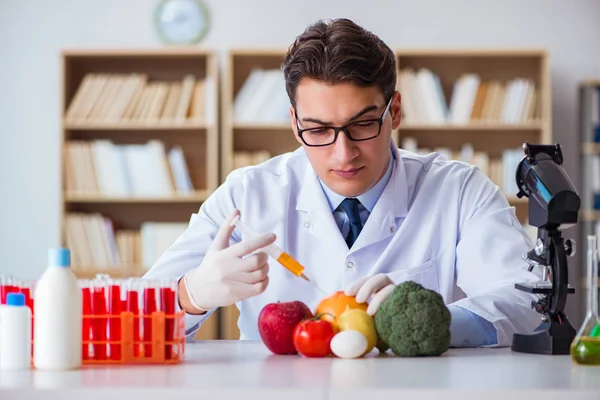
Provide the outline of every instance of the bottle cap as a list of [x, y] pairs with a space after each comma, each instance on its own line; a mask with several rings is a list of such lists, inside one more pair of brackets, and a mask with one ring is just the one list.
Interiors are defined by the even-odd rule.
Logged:
[[25, 305], [25, 295], [22, 293], [8, 293], [6, 299], [6, 304], [10, 306], [21, 306]]
[[51, 248], [48, 252], [48, 266], [70, 267], [70, 253], [69, 249], [65, 248]]

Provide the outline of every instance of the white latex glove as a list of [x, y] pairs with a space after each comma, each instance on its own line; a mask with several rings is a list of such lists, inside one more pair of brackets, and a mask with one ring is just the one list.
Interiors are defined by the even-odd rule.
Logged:
[[374, 315], [379, 307], [384, 301], [393, 291], [396, 286], [387, 275], [382, 273], [371, 276], [368, 276], [361, 278], [353, 283], [346, 289], [344, 293], [349, 296], [355, 296], [355, 300], [359, 303], [364, 303], [369, 302], [367, 313], [372, 316]]
[[194, 307], [201, 311], [208, 311], [214, 308], [228, 306], [264, 292], [268, 284], [268, 255], [264, 252], [258, 250], [274, 242], [276, 237], [274, 233], [267, 233], [255, 238], [246, 239], [229, 247], [229, 239], [235, 227], [231, 225], [232, 219], [240, 213], [236, 210], [229, 218], [224, 221], [211, 245], [200, 266], [188, 271], [184, 277], [184, 282], [190, 302]]

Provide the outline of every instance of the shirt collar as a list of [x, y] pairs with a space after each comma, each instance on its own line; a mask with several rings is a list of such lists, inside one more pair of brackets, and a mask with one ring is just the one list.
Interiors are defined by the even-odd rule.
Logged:
[[[386, 172], [382, 178], [370, 189], [366, 192], [356, 197], [360, 202], [370, 213], [373, 209], [386, 186], [392, 174], [395, 157], [394, 151], [391, 155]], [[337, 208], [346, 197], [340, 195], [334, 192], [323, 183], [319, 177], [319, 182], [324, 192], [332, 212]]]

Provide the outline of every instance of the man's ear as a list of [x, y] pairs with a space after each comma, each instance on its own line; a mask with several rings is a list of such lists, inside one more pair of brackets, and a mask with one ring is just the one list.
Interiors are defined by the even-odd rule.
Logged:
[[390, 110], [392, 118], [392, 129], [397, 130], [402, 120], [402, 114], [401, 95], [397, 90], [393, 95], [391, 104], [390, 105]]
[[298, 134], [297, 130], [296, 117], [295, 113], [294, 108], [291, 104], [290, 107], [290, 119], [292, 127], [293, 132], [296, 140], [297, 140], [299, 144], [303, 145], [303, 143]]

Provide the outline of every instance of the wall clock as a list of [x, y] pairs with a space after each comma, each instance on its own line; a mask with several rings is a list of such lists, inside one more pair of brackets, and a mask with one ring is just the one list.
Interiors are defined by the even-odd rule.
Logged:
[[188, 45], [198, 43], [205, 35], [208, 29], [209, 23], [209, 18], [206, 6], [201, 0], [162, 0], [155, 9], [155, 22], [156, 28], [162, 40], [167, 43], [172, 44]]

